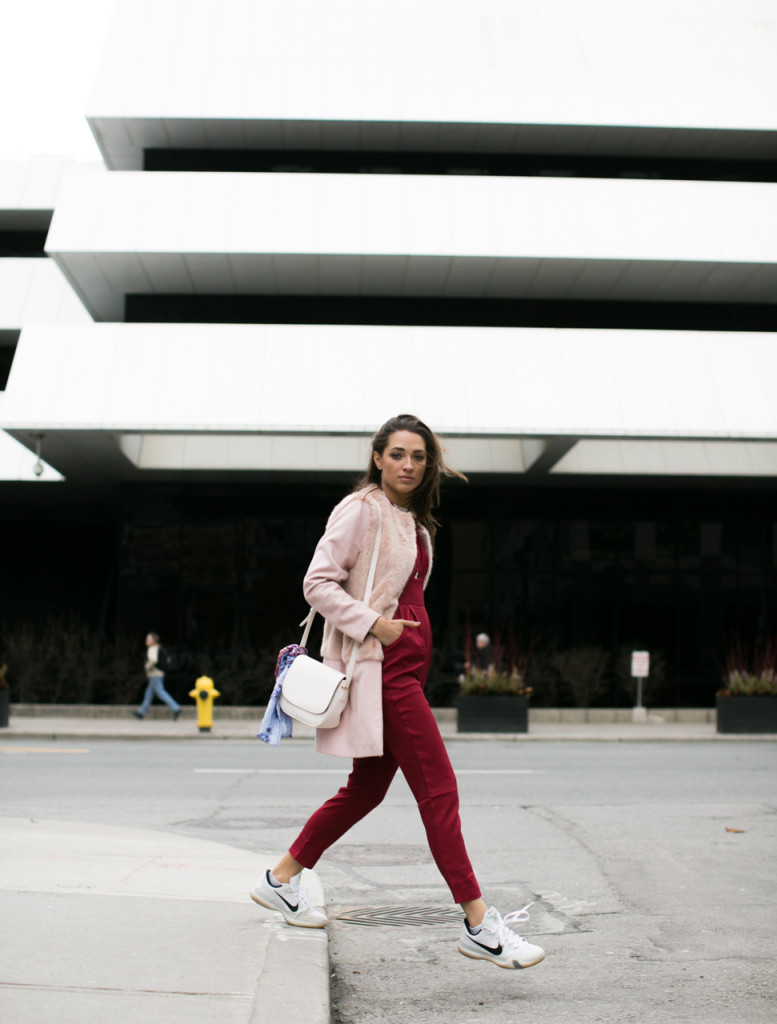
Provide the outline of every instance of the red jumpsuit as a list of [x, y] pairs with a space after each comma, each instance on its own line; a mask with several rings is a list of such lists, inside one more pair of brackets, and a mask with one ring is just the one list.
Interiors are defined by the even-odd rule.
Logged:
[[457, 903], [479, 899], [480, 891], [467, 854], [461, 832], [457, 782], [436, 722], [423, 692], [430, 665], [432, 649], [431, 628], [424, 604], [423, 585], [428, 566], [427, 552], [417, 535], [417, 552], [415, 566], [400, 597], [395, 618], [421, 622], [418, 628], [407, 627], [399, 639], [383, 649], [382, 689], [384, 752], [380, 757], [355, 758], [346, 786], [312, 815], [290, 849], [291, 854], [303, 867], [312, 868], [324, 852], [357, 822], [383, 801], [397, 769], [401, 769], [418, 804], [432, 854]]

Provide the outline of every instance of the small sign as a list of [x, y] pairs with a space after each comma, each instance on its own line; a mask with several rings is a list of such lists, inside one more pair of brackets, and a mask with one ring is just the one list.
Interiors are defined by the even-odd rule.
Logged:
[[650, 654], [646, 651], [633, 651], [631, 657], [631, 676], [635, 678], [645, 678], [649, 676], [649, 670]]

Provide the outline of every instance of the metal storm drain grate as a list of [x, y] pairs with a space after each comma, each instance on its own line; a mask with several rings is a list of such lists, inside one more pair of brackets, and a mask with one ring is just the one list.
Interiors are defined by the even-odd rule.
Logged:
[[385, 906], [387, 907], [362, 908], [346, 911], [337, 915], [336, 920], [348, 924], [373, 927], [380, 926], [425, 926], [446, 925], [462, 922], [462, 912], [457, 908], [425, 906]]

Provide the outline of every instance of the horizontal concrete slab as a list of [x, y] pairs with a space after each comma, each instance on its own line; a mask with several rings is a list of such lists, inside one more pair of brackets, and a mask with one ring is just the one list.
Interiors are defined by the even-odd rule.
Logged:
[[46, 245], [95, 320], [121, 320], [126, 294], [224, 294], [402, 296], [642, 301], [771, 303], [777, 301], [777, 184], [767, 183], [372, 175], [191, 173], [174, 172], [77, 175], [62, 187]]
[[113, 433], [206, 433], [307, 436], [318, 440], [310, 448], [308, 468], [314, 468], [328, 436], [367, 436], [400, 405], [414, 410], [443, 434], [471, 439], [548, 438], [725, 441], [770, 441], [777, 438], [777, 400], [770, 382], [777, 378], [777, 346], [774, 335], [700, 332], [497, 328], [436, 328], [286, 325], [85, 324], [29, 327], [22, 330], [6, 392], [0, 395], [0, 425], [27, 443], [30, 430], [104, 432], [119, 459], [139, 458], [128, 440], [126, 455], [120, 454]]
[[390, 5], [346, 0], [325, 6], [313, 0], [291, 0], [279, 5], [257, 4], [252, 0], [222, 0], [217, 19], [189, 14], [182, 21], [178, 8], [143, 0], [119, 3], [88, 108], [90, 123], [110, 168], [141, 168], [144, 147], [418, 149], [422, 150], [661, 153], [750, 156], [775, 150], [772, 98], [777, 87], [771, 26], [762, 6], [722, 0], [713, 5], [687, 0], [654, 0], [649, 4], [607, 4], [562, 0], [539, 4], [470, 0], [451, 6], [448, 0], [395, 0]]

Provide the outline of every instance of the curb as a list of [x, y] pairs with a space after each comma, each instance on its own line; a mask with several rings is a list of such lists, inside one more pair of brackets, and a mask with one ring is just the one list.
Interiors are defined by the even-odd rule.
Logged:
[[[272, 938], [265, 952], [263, 968], [258, 981], [250, 1024], [265, 1024], [269, 1021], [280, 1021], [290, 1024], [329, 1024], [331, 1016], [329, 941], [328, 927], [317, 929], [293, 928], [280, 919], [280, 915], [270, 911]], [[316, 872], [304, 868], [302, 881], [308, 890], [313, 905], [327, 911], [323, 886]], [[301, 1013], [300, 993], [304, 993], [304, 1006]]]
[[[331, 1018], [329, 977], [330, 973], [328, 928], [314, 929], [291, 928], [286, 923], [278, 923], [274, 928], [275, 933], [266, 950], [264, 966], [257, 985], [255, 1001], [249, 1024], [265, 1024], [269, 1021], [305, 1024], [328, 1024]], [[304, 993], [304, 1008], [301, 1013], [300, 993]], [[296, 932], [292, 937], [288, 935], [289, 930]], [[321, 901], [313, 900], [318, 906]]]
[[[526, 733], [457, 733], [454, 723], [440, 722], [440, 730], [444, 741], [449, 744], [499, 741], [508, 743], [575, 742], [597, 743], [631, 742], [654, 743], [665, 742], [765, 742], [777, 739], [777, 734], [718, 734], [713, 723], [602, 723], [537, 723]], [[239, 741], [261, 745], [253, 724], [249, 729], [241, 722], [215, 723], [213, 732], [199, 733], [185, 722], [136, 725], [125, 721], [64, 718], [21, 718], [0, 731], [0, 745], [4, 739], [42, 742], [149, 741]], [[284, 741], [284, 744], [313, 739], [313, 730], [298, 728], [293, 739]]]
[[[10, 716], [18, 718], [75, 718], [101, 720], [129, 720], [138, 705], [35, 704], [11, 703]], [[529, 709], [529, 724], [599, 725], [632, 723], [633, 708], [552, 708], [538, 707]], [[647, 719], [652, 723], [683, 724], [714, 724], [716, 720], [716, 708], [646, 708]], [[244, 721], [262, 722], [265, 706], [214, 706], [214, 725]], [[455, 726], [457, 721], [457, 709], [453, 707], [433, 707], [432, 711], [439, 724]], [[165, 707], [155, 703], [149, 710], [146, 719], [148, 723], [170, 721], [170, 711]], [[196, 708], [185, 705], [181, 711], [180, 722], [196, 722]]]

